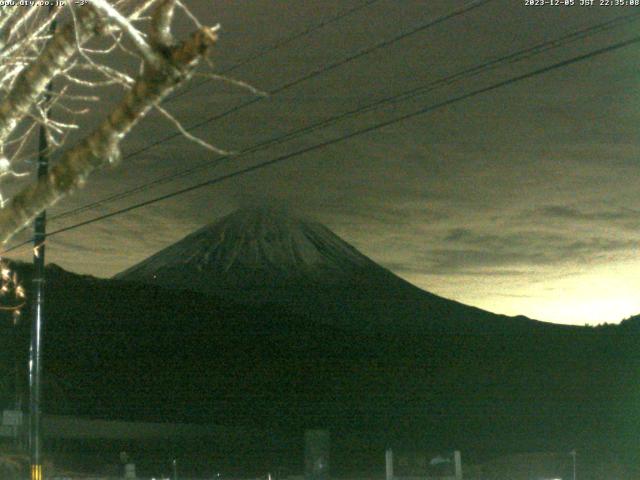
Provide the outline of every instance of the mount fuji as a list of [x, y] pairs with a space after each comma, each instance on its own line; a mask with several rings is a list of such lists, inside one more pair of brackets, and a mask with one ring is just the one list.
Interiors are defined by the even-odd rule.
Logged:
[[119, 280], [154, 284], [195, 291], [241, 303], [283, 305], [299, 314], [305, 315], [329, 324], [362, 332], [426, 333], [460, 331], [500, 332], [536, 328], [551, 328], [549, 324], [520, 317], [498, 315], [443, 298], [415, 287], [374, 262], [320, 223], [269, 208], [252, 208], [239, 210], [193, 233], [116, 276]]
[[[589, 452], [619, 451], [637, 465], [633, 439], [640, 435], [637, 419], [638, 323], [635, 319], [603, 328], [569, 327], [497, 315], [425, 292], [397, 277], [317, 223], [272, 210], [242, 210], [196, 232], [119, 275], [117, 279], [101, 279], [72, 273], [51, 265], [47, 269], [45, 376], [49, 382], [46, 412], [122, 420], [214, 423], [279, 431], [291, 440], [308, 427], [332, 429], [332, 463], [356, 473], [376, 465], [388, 444], [434, 451], [449, 444], [479, 458], [489, 458], [497, 452], [568, 451], [567, 446]], [[20, 382], [26, 392], [27, 376], [18, 379], [14, 373], [15, 358], [27, 365], [30, 331], [29, 322], [20, 322], [15, 332], [10, 316], [0, 322], [0, 383]], [[33, 298], [30, 265], [12, 265], [27, 290], [27, 301]], [[285, 466], [299, 457], [295, 446], [284, 446]], [[12, 388], [0, 388], [0, 405], [13, 401]], [[252, 444], [255, 455], [272, 456], [268, 449]]]

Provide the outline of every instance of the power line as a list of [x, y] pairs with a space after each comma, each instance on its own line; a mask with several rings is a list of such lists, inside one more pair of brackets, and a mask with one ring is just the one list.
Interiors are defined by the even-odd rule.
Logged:
[[[317, 69], [277, 88], [268, 93], [271, 96], [278, 94], [294, 86], [360, 58], [382, 48], [386, 47], [411, 36], [421, 32], [487, 4], [494, 0], [474, 0], [467, 5], [412, 29], [387, 40], [382, 41], [334, 63]], [[204, 125], [213, 122], [262, 100], [265, 97], [258, 97], [243, 103], [224, 112], [186, 128], [188, 132]], [[180, 132], [175, 132], [124, 156], [123, 160], [131, 158], [152, 148], [182, 135]], [[341, 18], [373, 3], [374, 0], [343, 13]], [[51, 219], [71, 215], [65, 212]], [[283, 43], [290, 41], [285, 39]], [[4, 252], [13, 250], [12, 248]]]
[[[405, 101], [427, 93], [441, 86], [448, 85], [463, 79], [470, 78], [503, 65], [524, 60], [552, 49], [561, 47], [594, 34], [638, 20], [640, 16], [640, 12], [631, 15], [618, 17], [563, 36], [475, 66], [470, 67], [446, 77], [392, 96], [389, 96], [318, 122], [267, 140], [241, 150], [234, 158], [240, 158], [273, 145], [277, 145], [358, 114], [370, 111], [382, 105], [394, 102]], [[52, 220], [64, 218], [78, 214], [109, 202], [115, 201], [146, 190], [155, 186], [188, 176], [198, 171], [216, 166], [231, 157], [226, 156], [212, 160], [208, 160], [186, 169], [161, 177], [128, 190], [122, 191], [102, 199], [59, 214], [51, 217]]]
[[[268, 96], [272, 97], [304, 82], [340, 67], [346, 64], [363, 57], [375, 51], [389, 46], [397, 42], [473, 10], [494, 0], [475, 0], [466, 6], [458, 9], [389, 39], [363, 49], [351, 55], [333, 63], [315, 70], [283, 85], [269, 92]], [[259, 96], [229, 109], [221, 113], [194, 124], [186, 129], [190, 131], [221, 119], [229, 115], [261, 101], [266, 97]], [[152, 148], [175, 138], [182, 136], [181, 132], [175, 132], [147, 145], [124, 156], [123, 160], [131, 158]]]
[[[269, 95], [273, 96], [303, 82], [339, 67], [373, 52], [416, 34], [456, 17], [464, 14], [494, 0], [474, 0], [467, 5], [396, 36], [366, 48], [354, 54], [327, 66], [317, 69], [270, 92]], [[232, 108], [220, 114], [207, 119], [191, 126], [185, 129], [189, 131], [222, 118], [243, 108], [249, 106], [262, 100], [265, 97], [258, 97]], [[167, 141], [182, 135], [180, 132], [176, 132], [133, 152], [124, 156], [123, 160], [128, 159]], [[23, 245], [24, 243], [4, 251], [6, 252], [11, 251]]]
[[[477, 0], [464, 7], [453, 11], [387, 40], [375, 44], [332, 64], [315, 70], [283, 85], [270, 92], [271, 97], [303, 82], [339, 67], [389, 45], [468, 12], [493, 0]], [[265, 97], [257, 97], [221, 113], [187, 127], [186, 130], [190, 131], [217, 120], [262, 100]], [[175, 138], [183, 136], [181, 132], [175, 132], [147, 145], [124, 156], [123, 160], [131, 158], [152, 148]], [[99, 202], [95, 202], [87, 206], [83, 206], [69, 212], [64, 212], [50, 219], [58, 219], [75, 214], [100, 204], [122, 198], [120, 194], [115, 194]], [[251, 148], [251, 152], [266, 145], [271, 145], [275, 140], [270, 140]], [[135, 193], [145, 186], [133, 189], [130, 193]], [[219, 162], [230, 157], [226, 156], [215, 160]], [[250, 152], [245, 149], [239, 153], [243, 155]], [[157, 182], [163, 182], [159, 178]], [[157, 184], [155, 180], [151, 183]]]
[[[252, 54], [230, 67], [221, 71], [220, 74], [225, 75], [237, 69], [274, 51], [286, 46], [327, 26], [349, 16], [374, 4], [381, 0], [368, 0], [360, 5], [347, 9], [300, 32], [280, 40], [270, 46], [260, 50]], [[191, 91], [211, 81], [212, 80], [205, 80], [182, 90], [169, 98], [165, 102], [171, 101], [182, 96]]]
[[[208, 186], [273, 165], [310, 152], [322, 149], [371, 132], [433, 111], [488, 92], [561, 68], [602, 55], [640, 42], [640, 35], [612, 45], [531, 71], [458, 96], [376, 124], [327, 141], [322, 142], [233, 172], [166, 194], [81, 222], [50, 232], [47, 237], [75, 229], [125, 213]], [[4, 252], [5, 253], [22, 245], [18, 245]]]
[[[304, 30], [282, 39], [270, 46], [255, 52], [237, 63], [228, 68], [221, 71], [218, 75], [224, 75], [233, 71], [240, 67], [245, 65], [266, 55], [312, 33], [368, 7], [380, 1], [381, 0], [368, 0], [360, 5], [347, 9]], [[160, 103], [164, 104], [170, 102], [182, 96], [207, 83], [211, 82], [211, 78], [195, 84], [188, 86], [171, 96], [165, 99]], [[146, 149], [140, 151], [134, 152], [124, 157], [124, 159], [128, 159]], [[167, 140], [176, 137], [171, 135]]]

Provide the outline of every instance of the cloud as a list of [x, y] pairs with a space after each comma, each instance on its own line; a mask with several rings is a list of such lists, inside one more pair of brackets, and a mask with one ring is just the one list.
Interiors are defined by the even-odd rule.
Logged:
[[533, 215], [544, 218], [579, 221], [584, 222], [590, 222], [594, 221], [598, 222], [619, 221], [640, 221], [640, 211], [623, 207], [619, 207], [615, 209], [607, 210], [603, 209], [591, 211], [584, 211], [572, 206], [560, 205], [548, 205], [534, 210]]
[[599, 236], [583, 236], [531, 230], [520, 232], [485, 233], [466, 228], [454, 228], [445, 233], [440, 244], [422, 257], [422, 261], [430, 263], [428, 270], [435, 273], [459, 274], [465, 272], [472, 272], [481, 269], [486, 276], [488, 270], [500, 274], [501, 270], [520, 271], [524, 268], [563, 266], [577, 264], [586, 265], [623, 257], [634, 255], [637, 248], [637, 240]]

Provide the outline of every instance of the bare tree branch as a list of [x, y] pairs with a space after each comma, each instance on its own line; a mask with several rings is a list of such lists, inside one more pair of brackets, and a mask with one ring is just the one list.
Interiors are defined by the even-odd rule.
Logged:
[[[107, 18], [118, 25], [128, 36], [141, 54], [144, 61], [155, 68], [160, 68], [163, 61], [161, 57], [148, 43], [141, 32], [136, 29], [129, 20], [125, 17], [106, 0], [92, 0], [92, 5], [102, 13]], [[164, 10], [162, 8], [158, 10]]]
[[[189, 77], [197, 65], [217, 39], [217, 27], [204, 27], [196, 31], [186, 42], [174, 47], [169, 47], [157, 54], [162, 61], [158, 64], [145, 63], [143, 71], [136, 79], [135, 83], [127, 93], [120, 104], [102, 123], [98, 128], [77, 144], [66, 151], [47, 176], [26, 188], [13, 198], [8, 206], [0, 212], [0, 241], [5, 242], [24, 225], [29, 222], [40, 212], [55, 203], [78, 187], [82, 186], [89, 175], [98, 168], [118, 161], [120, 157], [119, 144], [124, 137], [143, 116]], [[71, 57], [75, 45], [74, 32], [67, 29], [64, 35], [57, 34], [45, 51], [50, 52], [42, 61], [46, 67], [37, 68], [28, 78], [39, 79], [39, 86], [43, 78], [51, 78], [51, 72], [62, 70], [64, 63], [51, 58], [52, 49], [65, 56], [67, 60]], [[20, 95], [14, 95], [13, 104], [20, 99], [22, 110], [35, 101], [33, 97], [34, 87], [22, 85]], [[17, 118], [13, 118], [0, 108], [0, 142], [6, 138], [11, 122], [17, 123]], [[97, 18], [93, 15], [85, 20], [92, 28], [82, 27], [84, 37], [97, 26]], [[164, 2], [159, 8], [168, 8]], [[45, 81], [40, 91], [45, 88]]]
[[151, 38], [156, 48], [164, 48], [169, 47], [175, 43], [171, 31], [171, 25], [175, 9], [175, 0], [163, 0], [161, 7], [156, 9], [151, 20]]
[[101, 20], [93, 8], [83, 8], [80, 14], [82, 21], [74, 25], [70, 24], [56, 33], [46, 46], [36, 61], [20, 73], [12, 89], [0, 105], [0, 144], [3, 144], [32, 106], [36, 103], [48, 84], [57, 74], [61, 72], [76, 51], [76, 39], [84, 42], [97, 33]]
[[173, 124], [184, 137], [208, 150], [220, 155], [229, 156], [235, 154], [235, 152], [230, 152], [219, 148], [190, 133], [171, 113], [158, 104], [159, 105], [155, 105], [156, 110], [158, 111]]

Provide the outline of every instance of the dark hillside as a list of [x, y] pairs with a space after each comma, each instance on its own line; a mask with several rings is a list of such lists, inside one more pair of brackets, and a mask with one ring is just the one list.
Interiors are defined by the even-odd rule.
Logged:
[[[377, 456], [385, 444], [420, 445], [434, 449], [457, 447], [478, 458], [513, 451], [548, 451], [569, 448], [618, 448], [630, 458], [635, 452], [626, 442], [638, 433], [638, 334], [627, 325], [605, 329], [535, 329], [530, 333], [438, 333], [426, 334], [362, 333], [325, 324], [312, 315], [304, 316], [277, 304], [239, 304], [193, 292], [75, 275], [54, 267], [48, 267], [45, 344], [46, 412], [135, 420], [209, 422], [224, 424], [256, 426], [297, 435], [306, 427], [326, 427], [336, 432], [337, 462], [346, 469]], [[28, 334], [25, 322], [20, 334], [21, 356], [26, 361]], [[10, 352], [7, 321], [4, 325], [2, 352]], [[3, 356], [4, 371], [11, 371], [11, 359]], [[25, 280], [29, 271], [21, 267]]]

